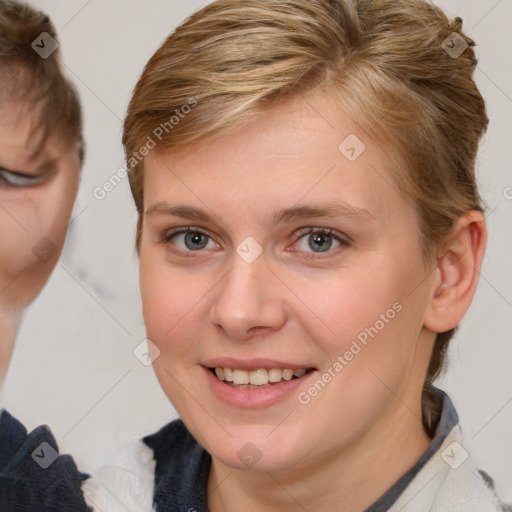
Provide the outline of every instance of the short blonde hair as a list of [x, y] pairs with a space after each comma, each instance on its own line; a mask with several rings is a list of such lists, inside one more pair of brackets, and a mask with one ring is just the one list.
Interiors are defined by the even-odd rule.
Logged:
[[[415, 207], [424, 255], [429, 261], [450, 235], [458, 218], [469, 210], [484, 210], [476, 186], [474, 169], [479, 140], [488, 123], [484, 101], [473, 79], [475, 65], [474, 42], [463, 34], [461, 18], [450, 22], [440, 8], [425, 0], [234, 0], [217, 0], [191, 16], [171, 34], [148, 62], [135, 88], [124, 124], [123, 142], [129, 169], [130, 185], [139, 215], [136, 244], [139, 249], [144, 206], [143, 159], [132, 158], [154, 133], [158, 134], [157, 152], [215, 139], [251, 121], [274, 107], [320, 86], [328, 88], [360, 128], [387, 148], [397, 186]], [[432, 425], [432, 409], [427, 406], [431, 392], [431, 384], [441, 371], [447, 344], [454, 333], [454, 329], [437, 335], [424, 390], [424, 421], [427, 431]]]

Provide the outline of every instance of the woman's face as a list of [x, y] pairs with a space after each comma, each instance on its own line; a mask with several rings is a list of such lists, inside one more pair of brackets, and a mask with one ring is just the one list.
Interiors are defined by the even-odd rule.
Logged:
[[19, 312], [34, 300], [46, 282], [57, 261], [63, 245], [78, 187], [80, 163], [77, 146], [64, 140], [62, 134], [56, 133], [50, 136], [42, 149], [38, 152], [31, 131], [32, 111], [28, 105], [2, 102], [0, 108], [0, 315], [15, 317], [15, 312]]
[[[243, 128], [208, 145], [188, 147], [169, 153], [150, 153], [145, 160], [144, 218], [140, 257], [140, 281], [147, 335], [153, 344], [154, 367], [160, 384], [193, 435], [217, 460], [233, 468], [252, 467], [263, 470], [284, 470], [310, 464], [357, 444], [364, 436], [367, 441], [394, 431], [398, 421], [412, 423], [421, 431], [420, 397], [433, 337], [422, 326], [433, 282], [422, 261], [416, 216], [410, 204], [399, 194], [386, 167], [389, 163], [385, 152], [334, 107], [334, 101], [326, 92], [281, 106]], [[266, 385], [268, 378], [279, 382]]]

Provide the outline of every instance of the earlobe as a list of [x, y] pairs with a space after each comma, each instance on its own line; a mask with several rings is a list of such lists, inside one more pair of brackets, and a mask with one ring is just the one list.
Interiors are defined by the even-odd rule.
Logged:
[[445, 332], [455, 327], [460, 322], [470, 305], [475, 292], [485, 249], [487, 235], [484, 216], [482, 212], [471, 210], [460, 218], [452, 236], [444, 246], [437, 259], [436, 278], [433, 283], [432, 294], [424, 319], [424, 326], [434, 332]]

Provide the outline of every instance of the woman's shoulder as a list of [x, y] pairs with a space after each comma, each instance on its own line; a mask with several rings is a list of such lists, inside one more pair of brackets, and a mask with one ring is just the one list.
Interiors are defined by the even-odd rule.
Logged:
[[79, 472], [73, 459], [68, 455], [60, 455], [56, 441], [50, 429], [45, 425], [40, 426], [29, 433], [22, 423], [5, 410], [0, 410], [0, 509], [5, 512], [26, 510], [80, 512], [90, 511], [82, 493], [82, 485], [89, 475]]

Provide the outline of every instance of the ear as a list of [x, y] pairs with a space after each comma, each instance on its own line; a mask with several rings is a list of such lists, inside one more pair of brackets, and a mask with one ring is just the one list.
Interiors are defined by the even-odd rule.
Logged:
[[448, 331], [458, 325], [471, 304], [478, 282], [487, 240], [487, 231], [484, 216], [482, 212], [471, 210], [459, 218], [456, 228], [448, 241], [442, 248], [439, 253], [432, 283], [430, 302], [427, 308], [424, 319], [424, 327], [436, 333]]

